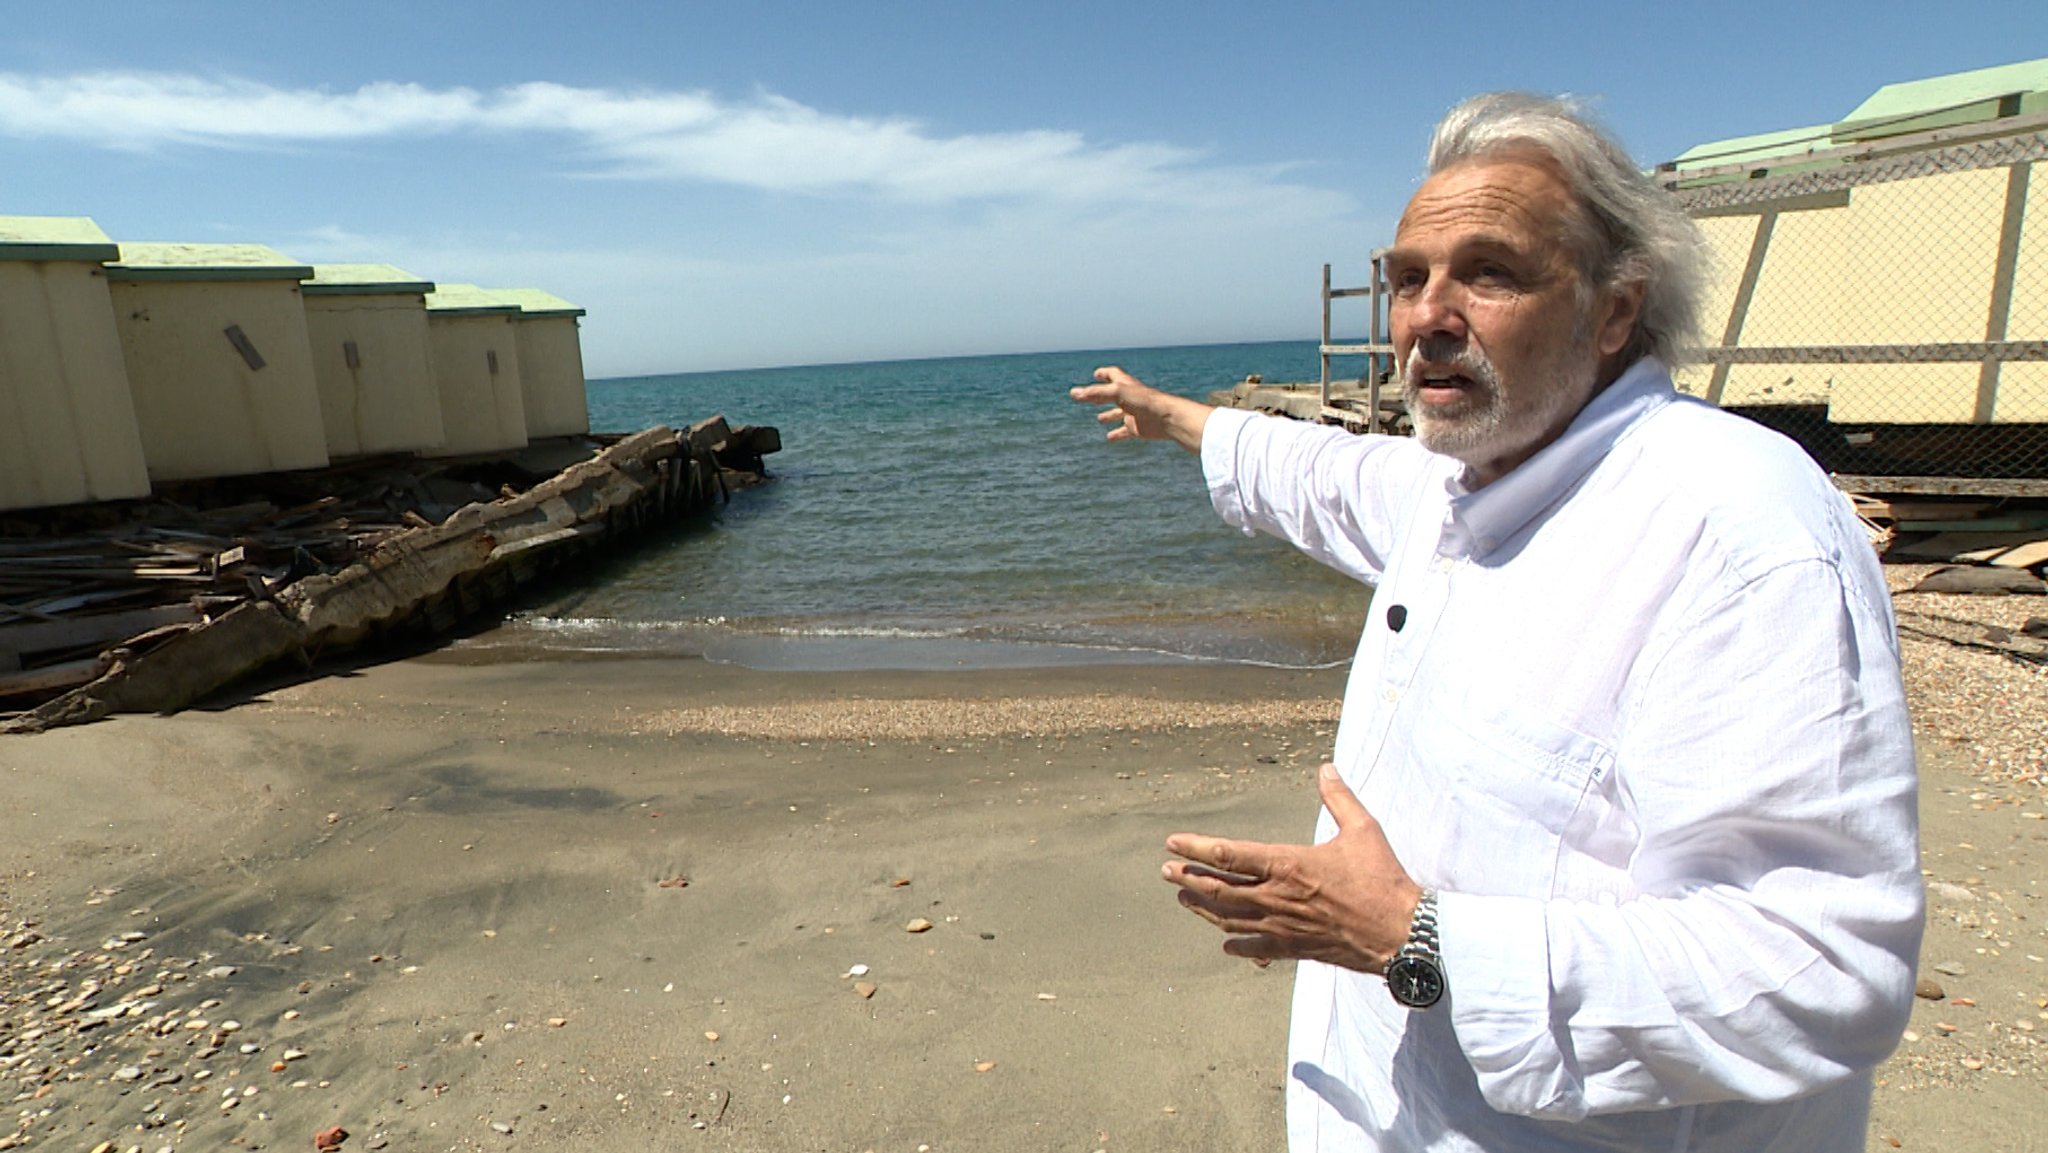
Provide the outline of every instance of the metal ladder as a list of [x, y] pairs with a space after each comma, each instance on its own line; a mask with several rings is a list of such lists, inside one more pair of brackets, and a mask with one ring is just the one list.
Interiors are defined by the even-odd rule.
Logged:
[[[1367, 432], [1381, 432], [1381, 376], [1391, 376], [1396, 365], [1391, 336], [1382, 325], [1388, 288], [1383, 273], [1384, 248], [1372, 251], [1370, 282], [1366, 287], [1332, 288], [1331, 264], [1322, 265], [1320, 344], [1320, 397], [1321, 419], [1327, 423], [1340, 423], [1350, 427], [1359, 423], [1359, 414], [1353, 409], [1331, 404], [1331, 362], [1334, 357], [1366, 356], [1366, 368], [1360, 379], [1368, 394], [1364, 425]], [[1363, 343], [1332, 343], [1332, 301], [1337, 299], [1363, 296], [1371, 299], [1367, 341]]]

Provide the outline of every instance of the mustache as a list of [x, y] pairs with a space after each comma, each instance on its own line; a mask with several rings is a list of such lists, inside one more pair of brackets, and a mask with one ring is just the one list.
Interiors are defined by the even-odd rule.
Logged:
[[1425, 363], [1444, 367], [1469, 378], [1476, 384], [1489, 389], [1496, 387], [1497, 377], [1494, 367], [1484, 352], [1472, 343], [1441, 336], [1421, 338], [1412, 347], [1402, 367], [1402, 379], [1406, 388], [1415, 389], [1422, 387], [1422, 370]]

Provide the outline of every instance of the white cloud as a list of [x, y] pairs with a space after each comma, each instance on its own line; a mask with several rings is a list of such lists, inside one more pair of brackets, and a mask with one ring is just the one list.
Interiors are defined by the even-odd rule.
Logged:
[[540, 134], [567, 138], [573, 146], [557, 163], [594, 165], [599, 175], [640, 179], [708, 182], [782, 191], [864, 193], [922, 202], [1017, 200], [1075, 204], [1142, 203], [1213, 207], [1284, 185], [1277, 171], [1205, 167], [1199, 151], [1155, 142], [1099, 146], [1072, 132], [1050, 130], [941, 136], [912, 119], [858, 117], [828, 113], [770, 93], [745, 102], [724, 101], [702, 92], [624, 91], [535, 82], [488, 91], [381, 82], [339, 92], [161, 73], [109, 72], [50, 77], [0, 72], [0, 135], [63, 140], [111, 149], [280, 146], [460, 134]]
[[165, 144], [240, 144], [277, 141], [315, 141], [446, 130], [474, 117], [475, 94], [460, 89], [437, 93], [411, 84], [370, 84], [348, 94], [283, 90], [243, 81], [216, 81], [174, 74], [98, 73], [52, 78], [0, 73], [0, 132], [18, 136], [67, 139], [112, 148], [133, 149]]

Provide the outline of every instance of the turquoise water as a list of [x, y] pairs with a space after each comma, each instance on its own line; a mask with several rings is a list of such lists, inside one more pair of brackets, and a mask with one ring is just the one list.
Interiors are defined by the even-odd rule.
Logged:
[[947, 359], [594, 380], [588, 388], [593, 428], [629, 430], [723, 414], [731, 423], [776, 425], [785, 447], [767, 460], [773, 482], [735, 495], [712, 523], [669, 536], [607, 567], [598, 580], [513, 623], [514, 634], [561, 648], [694, 653], [763, 668], [937, 667], [1197, 659], [1308, 667], [1348, 659], [1365, 605], [1365, 589], [1267, 539], [1249, 539], [1222, 525], [1210, 509], [1196, 458], [1166, 444], [1107, 444], [1090, 411], [1065, 395], [1102, 363], [1119, 363], [1157, 386], [1197, 397], [1258, 372], [1268, 381], [1314, 379], [1318, 365], [1312, 341]]

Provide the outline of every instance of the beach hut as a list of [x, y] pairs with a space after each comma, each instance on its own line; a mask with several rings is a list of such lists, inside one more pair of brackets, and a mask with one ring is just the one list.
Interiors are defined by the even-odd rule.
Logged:
[[440, 447], [444, 438], [440, 400], [434, 372], [425, 298], [436, 286], [400, 269], [385, 264], [319, 264], [301, 287], [328, 453], [337, 458], [377, 453], [426, 451]]
[[1841, 350], [1840, 364], [1815, 356], [1721, 364], [1688, 372], [1684, 385], [1723, 405], [1822, 405], [1831, 424], [2014, 424], [2048, 422], [2048, 362], [1999, 355], [1993, 349], [2048, 339], [2048, 162], [2036, 158], [2048, 101], [2048, 59], [1884, 86], [1837, 123], [1701, 145], [1668, 166], [1670, 185], [1688, 202], [1718, 260], [1706, 331], [1709, 342], [1761, 356], [1764, 349]]
[[516, 337], [528, 436], [535, 438], [580, 435], [589, 431], [585, 380], [578, 322], [586, 310], [539, 289], [490, 289], [490, 295], [519, 307]]
[[118, 256], [118, 248], [89, 218], [0, 216], [0, 509], [18, 509], [140, 497], [149, 493], [149, 480], [102, 263]]
[[442, 284], [425, 297], [433, 361], [444, 435], [442, 445], [427, 455], [456, 455], [522, 448], [528, 440], [517, 338], [519, 307], [470, 284]]
[[262, 245], [121, 243], [119, 259], [107, 266], [110, 294], [149, 475], [153, 481], [205, 478], [320, 467], [329, 460], [299, 284], [314, 270]]
[[[1831, 344], [1841, 328], [1840, 313], [1847, 296], [1839, 282], [1848, 233], [1845, 214], [1851, 194], [1845, 189], [1694, 215], [1710, 249], [1713, 272], [1703, 306], [1704, 337], [1730, 347], [1751, 348]], [[1715, 142], [1689, 150], [1674, 162], [1682, 179], [1697, 170], [1719, 170], [1715, 176], [1686, 182], [1688, 188], [1742, 179], [1728, 169], [1741, 166], [1779, 176], [1826, 171], [1842, 162], [1813, 155], [1833, 149], [1828, 124]], [[1716, 367], [1690, 366], [1678, 375], [1681, 387], [1726, 405], [1827, 405], [1833, 365], [1736, 363]]]
[[[2038, 161], [1932, 174], [1855, 189], [1844, 275], [1862, 285], [1842, 319], [1845, 343], [1967, 343], [2048, 339], [2048, 175], [2048, 163]], [[2002, 364], [1964, 363], [1847, 366], [1835, 379], [1828, 416], [1835, 422], [2030, 423], [2048, 421], [2048, 365], [2039, 361]], [[2038, 133], [2042, 113], [2048, 113], [2048, 59], [1884, 86], [1834, 127], [1837, 144], [1882, 147], [1883, 142], [1938, 137], [1934, 143], [2029, 126]], [[1914, 273], [1941, 267], [1941, 277]]]

